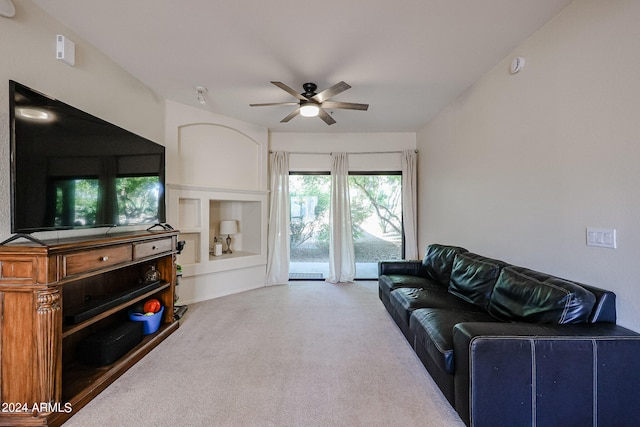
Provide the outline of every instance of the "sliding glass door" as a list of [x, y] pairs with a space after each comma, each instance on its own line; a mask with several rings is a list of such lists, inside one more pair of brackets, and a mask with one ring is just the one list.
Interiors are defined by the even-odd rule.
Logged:
[[354, 245], [356, 260], [356, 277], [362, 279], [377, 279], [377, 264], [379, 260], [401, 259], [403, 251], [401, 181], [401, 174], [379, 173], [357, 174], [351, 173], [349, 178], [351, 207], [353, 226]]
[[[380, 173], [350, 174], [349, 183], [352, 222], [356, 260], [356, 279], [377, 279], [377, 261], [388, 259], [401, 259], [403, 249], [401, 199], [401, 173]], [[289, 182], [291, 202], [290, 267], [290, 278], [294, 280], [323, 280], [329, 273], [329, 225], [330, 177], [329, 173], [302, 174], [291, 173]]]
[[331, 182], [329, 173], [315, 173], [313, 174], [290, 174], [289, 181], [290, 205], [290, 278], [296, 280], [323, 280], [329, 273], [329, 207]]

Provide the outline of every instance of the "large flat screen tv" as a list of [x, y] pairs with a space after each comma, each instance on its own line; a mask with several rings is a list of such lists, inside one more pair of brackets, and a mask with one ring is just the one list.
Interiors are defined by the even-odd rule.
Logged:
[[12, 233], [29, 233], [40, 231], [165, 223], [165, 148], [160, 145], [18, 83], [10, 80], [10, 149]]

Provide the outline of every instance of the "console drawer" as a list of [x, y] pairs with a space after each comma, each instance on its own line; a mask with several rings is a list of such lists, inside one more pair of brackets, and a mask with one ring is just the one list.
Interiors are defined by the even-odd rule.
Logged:
[[166, 238], [164, 239], [160, 239], [147, 242], [133, 244], [133, 259], [139, 259], [144, 258], [158, 254], [171, 251], [172, 249], [172, 238]]
[[93, 271], [132, 260], [132, 244], [124, 244], [115, 246], [100, 248], [71, 254], [63, 255], [63, 277], [65, 277]]

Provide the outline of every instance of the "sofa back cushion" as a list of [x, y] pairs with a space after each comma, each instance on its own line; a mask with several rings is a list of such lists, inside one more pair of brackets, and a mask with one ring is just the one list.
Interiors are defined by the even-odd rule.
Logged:
[[488, 312], [495, 317], [502, 320], [557, 324], [588, 323], [596, 299], [594, 294], [575, 283], [521, 267], [510, 266], [503, 269], [493, 289], [488, 307]]
[[449, 284], [452, 268], [455, 257], [458, 253], [463, 253], [468, 251], [460, 247], [436, 244], [432, 244], [427, 247], [427, 251], [422, 262], [422, 269], [427, 277], [438, 282], [445, 287]]
[[468, 252], [457, 254], [454, 260], [449, 285], [448, 291], [452, 294], [468, 302], [476, 305], [486, 310], [494, 287], [502, 269], [509, 265], [505, 262], [489, 258], [473, 253]]

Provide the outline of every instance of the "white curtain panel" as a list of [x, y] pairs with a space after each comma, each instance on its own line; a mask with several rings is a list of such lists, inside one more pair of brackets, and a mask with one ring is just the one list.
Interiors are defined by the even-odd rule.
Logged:
[[290, 227], [289, 169], [289, 152], [273, 152], [270, 158], [270, 169], [271, 173], [270, 188], [270, 207], [268, 237], [268, 250], [266, 284], [270, 285], [287, 284], [289, 279], [289, 269], [290, 247], [289, 239]]
[[403, 225], [405, 249], [405, 259], [418, 259], [417, 231], [417, 154], [414, 150], [403, 150], [401, 158], [402, 166], [402, 199]]
[[355, 275], [355, 256], [352, 229], [348, 176], [348, 159], [346, 153], [331, 153], [331, 183], [330, 216], [329, 265], [329, 275], [326, 280], [331, 283], [348, 282], [353, 282]]

